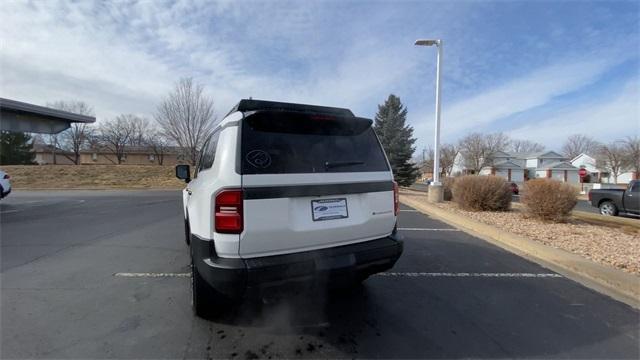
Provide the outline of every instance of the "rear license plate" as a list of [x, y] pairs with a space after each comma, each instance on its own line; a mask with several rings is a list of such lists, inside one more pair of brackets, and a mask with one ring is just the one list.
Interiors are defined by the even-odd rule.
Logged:
[[347, 202], [346, 198], [341, 198], [337, 199], [311, 200], [312, 216], [313, 221], [317, 221], [337, 219], [348, 218], [348, 211]]

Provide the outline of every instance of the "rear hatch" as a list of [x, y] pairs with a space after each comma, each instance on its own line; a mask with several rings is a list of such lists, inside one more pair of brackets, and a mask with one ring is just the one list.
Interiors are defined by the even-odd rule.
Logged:
[[241, 131], [241, 152], [238, 165], [242, 174], [244, 226], [240, 241], [240, 255], [247, 258], [305, 251], [348, 244], [384, 237], [391, 233], [395, 225], [393, 178], [381, 146], [371, 126], [371, 120], [349, 116], [339, 116], [286, 111], [259, 111], [246, 114]]

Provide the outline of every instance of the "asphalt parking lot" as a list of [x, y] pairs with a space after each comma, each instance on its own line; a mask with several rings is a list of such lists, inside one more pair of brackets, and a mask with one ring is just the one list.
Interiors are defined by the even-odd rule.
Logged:
[[[502, 358], [525, 357], [550, 358], [639, 358], [640, 311], [586, 288], [537, 265], [403, 206], [398, 223], [405, 242], [405, 254], [389, 273], [369, 278], [362, 287], [336, 293], [322, 291], [279, 299], [248, 301], [215, 323], [191, 316], [188, 271], [188, 248], [184, 245], [179, 191], [117, 191], [17, 192], [0, 202], [1, 278], [1, 358], [224, 358], [241, 359], [272, 358]], [[141, 277], [113, 276], [119, 273], [144, 273]]]

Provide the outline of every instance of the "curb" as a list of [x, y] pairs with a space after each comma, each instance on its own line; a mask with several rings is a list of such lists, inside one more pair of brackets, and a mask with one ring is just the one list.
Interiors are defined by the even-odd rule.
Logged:
[[[573, 210], [571, 214], [573, 218], [589, 222], [596, 223], [604, 225], [628, 226], [638, 228], [640, 228], [640, 218], [636, 219], [627, 217], [622, 217], [604, 216], [599, 214], [583, 211], [577, 210]], [[427, 193], [427, 191], [408, 188], [403, 186], [401, 189], [410, 192]], [[519, 202], [511, 202], [512, 207], [517, 207], [524, 208], [523, 204]]]
[[[586, 212], [584, 211], [574, 210], [571, 212], [571, 216], [576, 219], [581, 220], [592, 223], [596, 223], [600, 225], [611, 226], [626, 226], [638, 228], [640, 229], [640, 220], [637, 219], [620, 217], [606, 216], [599, 214]], [[525, 208], [524, 204], [511, 202], [512, 207], [523, 209]]]
[[513, 234], [489, 225], [454, 214], [427, 203], [416, 200], [407, 198], [400, 193], [400, 202], [412, 207], [426, 214], [473, 235], [552, 270], [589, 288], [613, 298], [635, 308], [640, 309], [640, 277], [594, 262], [575, 254], [548, 246], [518, 235]]
[[635, 227], [636, 228], [640, 228], [640, 220], [631, 218], [618, 217], [606, 216], [603, 215], [573, 210], [572, 215], [574, 218], [590, 222], [596, 222], [600, 224], [604, 224]]

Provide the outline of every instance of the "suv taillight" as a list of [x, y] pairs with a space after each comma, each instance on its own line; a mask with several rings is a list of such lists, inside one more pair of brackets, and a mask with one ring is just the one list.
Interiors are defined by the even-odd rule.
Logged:
[[592, 195], [590, 190], [588, 193], [588, 201], [592, 201]]
[[242, 191], [238, 189], [225, 189], [218, 193], [215, 198], [214, 209], [214, 220], [215, 232], [221, 233], [240, 234], [243, 230], [243, 213], [242, 204], [243, 200]]
[[396, 215], [397, 217], [399, 210], [399, 197], [398, 186], [397, 182], [393, 181], [393, 185], [394, 201], [394, 215]]

